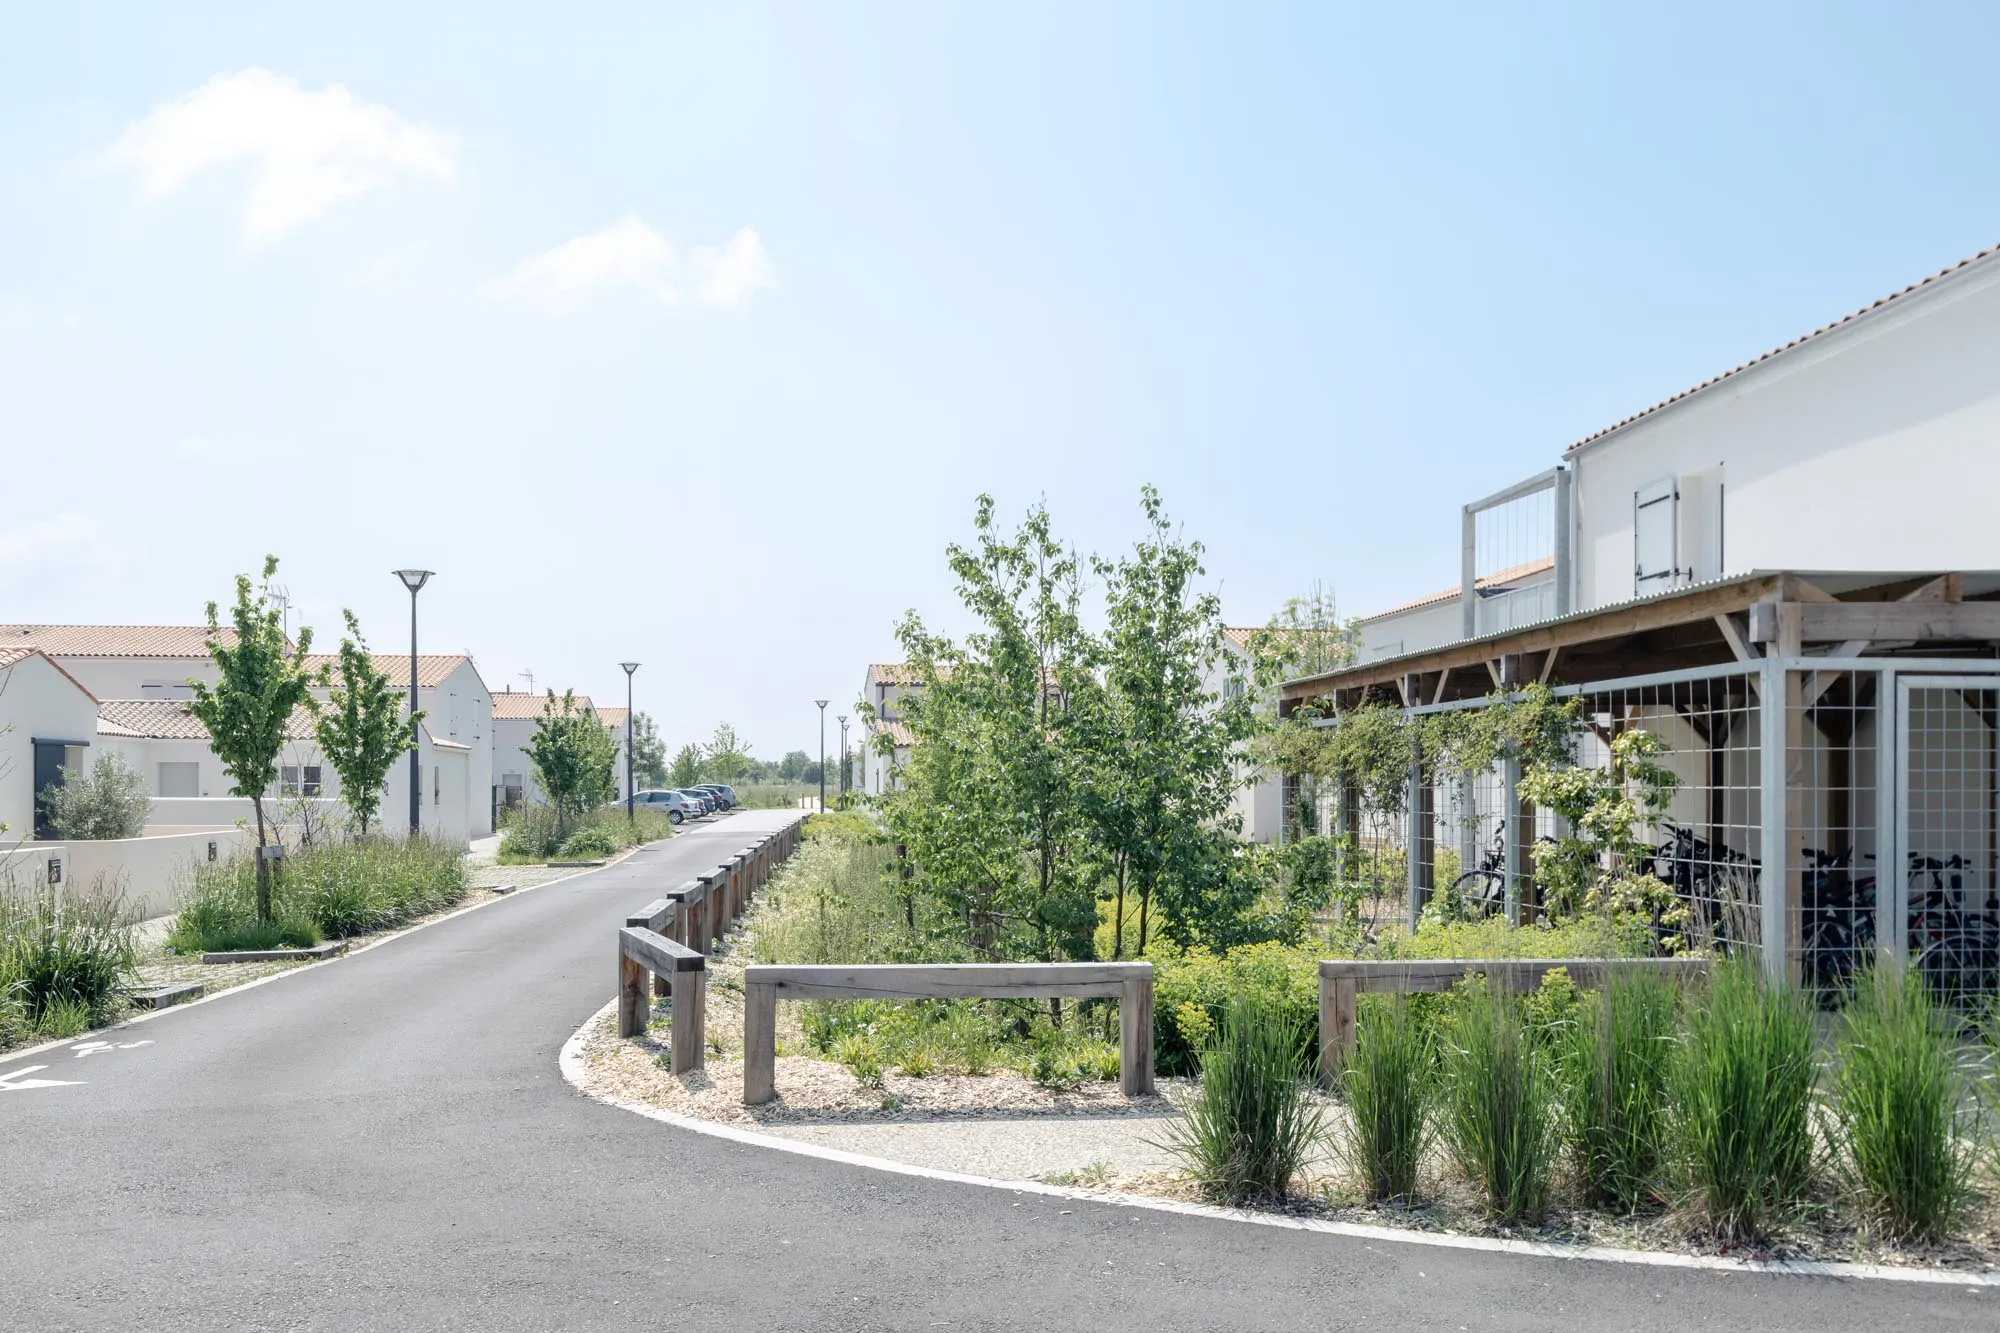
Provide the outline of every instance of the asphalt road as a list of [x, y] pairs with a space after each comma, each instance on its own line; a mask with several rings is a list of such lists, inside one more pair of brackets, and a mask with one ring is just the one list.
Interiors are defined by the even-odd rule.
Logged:
[[614, 928], [628, 910], [740, 844], [744, 832], [778, 817], [749, 811], [646, 850], [623, 864], [513, 897], [354, 956], [111, 1034], [113, 1048], [0, 1061], [0, 1081], [68, 1080], [0, 1094], [0, 1324], [5, 1329], [691, 1330], [1044, 1329], [1225, 1330], [1650, 1328], [1747, 1330], [2000, 1327], [2000, 1293], [1947, 1287], [1672, 1270], [1372, 1243], [890, 1175], [697, 1136], [582, 1098], [557, 1073], [558, 1049], [614, 991]]

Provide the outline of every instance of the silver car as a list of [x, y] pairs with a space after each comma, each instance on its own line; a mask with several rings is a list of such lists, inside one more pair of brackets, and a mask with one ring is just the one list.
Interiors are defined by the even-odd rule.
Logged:
[[691, 799], [679, 791], [654, 789], [636, 792], [633, 797], [634, 807], [652, 809], [665, 813], [672, 824], [679, 825], [685, 820], [699, 817], [702, 812]]

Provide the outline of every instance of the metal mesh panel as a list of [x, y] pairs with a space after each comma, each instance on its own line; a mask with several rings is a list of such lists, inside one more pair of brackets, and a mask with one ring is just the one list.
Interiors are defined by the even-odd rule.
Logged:
[[1996, 791], [1996, 688], [1992, 678], [1923, 678], [1901, 681], [1902, 794], [1897, 840], [1904, 873], [1899, 914], [1904, 920], [1908, 963], [1918, 968], [1937, 993], [1960, 1003], [1993, 993], [2000, 968], [2000, 901], [1997, 897], [1996, 855], [2000, 855], [2000, 791]]
[[1797, 673], [1787, 687], [1789, 706], [1786, 718], [1787, 860], [1785, 882], [1793, 891], [1785, 906], [1788, 955], [1797, 962], [1797, 975], [1830, 1002], [1837, 999], [1876, 950], [1878, 933], [1878, 862], [1881, 851], [1879, 737], [1880, 675], [1871, 671], [1817, 671]]

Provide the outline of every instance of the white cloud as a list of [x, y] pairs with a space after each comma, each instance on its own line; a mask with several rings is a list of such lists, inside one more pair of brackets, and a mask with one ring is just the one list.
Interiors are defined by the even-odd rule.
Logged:
[[635, 216], [627, 216], [598, 233], [576, 237], [524, 262], [511, 273], [488, 281], [479, 290], [491, 300], [518, 302], [553, 312], [567, 311], [601, 290], [632, 289], [668, 305], [678, 302], [683, 294], [683, 279], [691, 283], [694, 300], [709, 306], [738, 306], [756, 292], [777, 287], [775, 268], [754, 231], [742, 228], [722, 247], [697, 247], [684, 262], [674, 242]]
[[696, 249], [691, 258], [698, 298], [711, 306], [734, 307], [744, 304], [758, 291], [777, 288], [776, 271], [756, 232], [748, 228], [739, 229], [721, 248], [705, 247]]
[[250, 163], [253, 176], [244, 203], [243, 236], [252, 245], [268, 244], [347, 199], [407, 176], [450, 180], [456, 169], [456, 145], [448, 134], [407, 121], [383, 105], [362, 102], [338, 83], [310, 93], [292, 79], [261, 69], [219, 76], [175, 101], [164, 104], [127, 129], [106, 154], [108, 162], [136, 171], [145, 200], [164, 199], [206, 172], [240, 163]]

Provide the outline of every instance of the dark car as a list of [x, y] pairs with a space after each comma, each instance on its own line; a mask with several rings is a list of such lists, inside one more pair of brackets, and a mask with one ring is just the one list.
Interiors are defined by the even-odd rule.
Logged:
[[710, 793], [698, 788], [681, 789], [680, 794], [694, 803], [697, 809], [698, 815], [706, 815], [714, 812], [717, 807], [716, 798]]
[[722, 784], [700, 784], [697, 789], [709, 794], [715, 799], [718, 809], [725, 810], [732, 808], [735, 804], [735, 795], [732, 788]]

